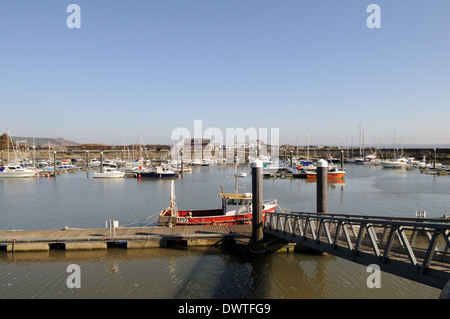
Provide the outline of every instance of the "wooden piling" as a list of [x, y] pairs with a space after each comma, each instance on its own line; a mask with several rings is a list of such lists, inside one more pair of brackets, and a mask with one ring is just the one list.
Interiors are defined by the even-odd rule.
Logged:
[[317, 212], [326, 213], [327, 213], [327, 183], [328, 165], [326, 161], [322, 159], [321, 159], [317, 161]]

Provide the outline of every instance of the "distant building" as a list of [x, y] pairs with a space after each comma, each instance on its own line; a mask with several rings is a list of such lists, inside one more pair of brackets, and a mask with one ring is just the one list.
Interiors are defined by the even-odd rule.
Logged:
[[186, 138], [184, 141], [184, 149], [187, 150], [189, 149], [193, 151], [194, 150], [203, 150], [212, 149], [214, 148], [212, 144], [210, 139], [198, 138]]

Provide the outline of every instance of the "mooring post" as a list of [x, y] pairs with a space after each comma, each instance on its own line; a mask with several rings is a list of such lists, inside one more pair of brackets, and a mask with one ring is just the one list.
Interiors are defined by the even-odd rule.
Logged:
[[434, 148], [434, 156], [433, 169], [437, 168], [436, 167], [436, 148]]
[[317, 212], [320, 213], [327, 213], [327, 183], [328, 165], [326, 160], [320, 159], [317, 163]]
[[344, 152], [345, 151], [341, 150], [341, 169], [344, 170]]
[[257, 159], [252, 165], [252, 234], [250, 244], [250, 252], [258, 254], [264, 253], [265, 249], [263, 243], [263, 186], [262, 171], [263, 165], [261, 161]]

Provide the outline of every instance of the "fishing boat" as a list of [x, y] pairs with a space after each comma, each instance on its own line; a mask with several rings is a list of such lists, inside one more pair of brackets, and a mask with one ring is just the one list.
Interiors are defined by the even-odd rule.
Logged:
[[125, 172], [119, 171], [113, 168], [109, 167], [103, 167], [101, 172], [94, 172], [93, 177], [96, 178], [123, 178], [125, 174]]
[[36, 175], [36, 171], [32, 169], [21, 167], [23, 166], [12, 164], [0, 167], [0, 178], [22, 178], [33, 177]]
[[[247, 192], [239, 193], [237, 183], [235, 193], [224, 193], [221, 185], [221, 193], [218, 194], [221, 199], [222, 204], [222, 208], [199, 210], [178, 210], [175, 199], [174, 184], [171, 180], [171, 194], [170, 205], [160, 213], [158, 221], [158, 226], [181, 226], [204, 225], [225, 225], [248, 224], [252, 224], [252, 194]], [[277, 200], [263, 202], [263, 220], [266, 213], [274, 211], [277, 206]], [[238, 178], [243, 177], [243, 173], [236, 176], [236, 184]]]

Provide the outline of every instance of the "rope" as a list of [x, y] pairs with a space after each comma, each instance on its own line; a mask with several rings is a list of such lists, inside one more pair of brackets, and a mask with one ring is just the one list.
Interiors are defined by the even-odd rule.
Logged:
[[[280, 205], [278, 205], [277, 209], [278, 207], [281, 211], [281, 212], [286, 214], [286, 213]], [[292, 211], [291, 212], [294, 210], [290, 209], [284, 208], [288, 211]]]
[[[155, 217], [155, 218], [144, 226], [144, 227], [149, 225], [159, 218], [159, 216], [160, 212], [158, 212], [154, 214], [146, 217], [142, 219], [126, 224], [122, 225], [122, 227], [126, 227], [143, 221], [153, 217]], [[154, 216], [157, 215], [156, 217]]]

